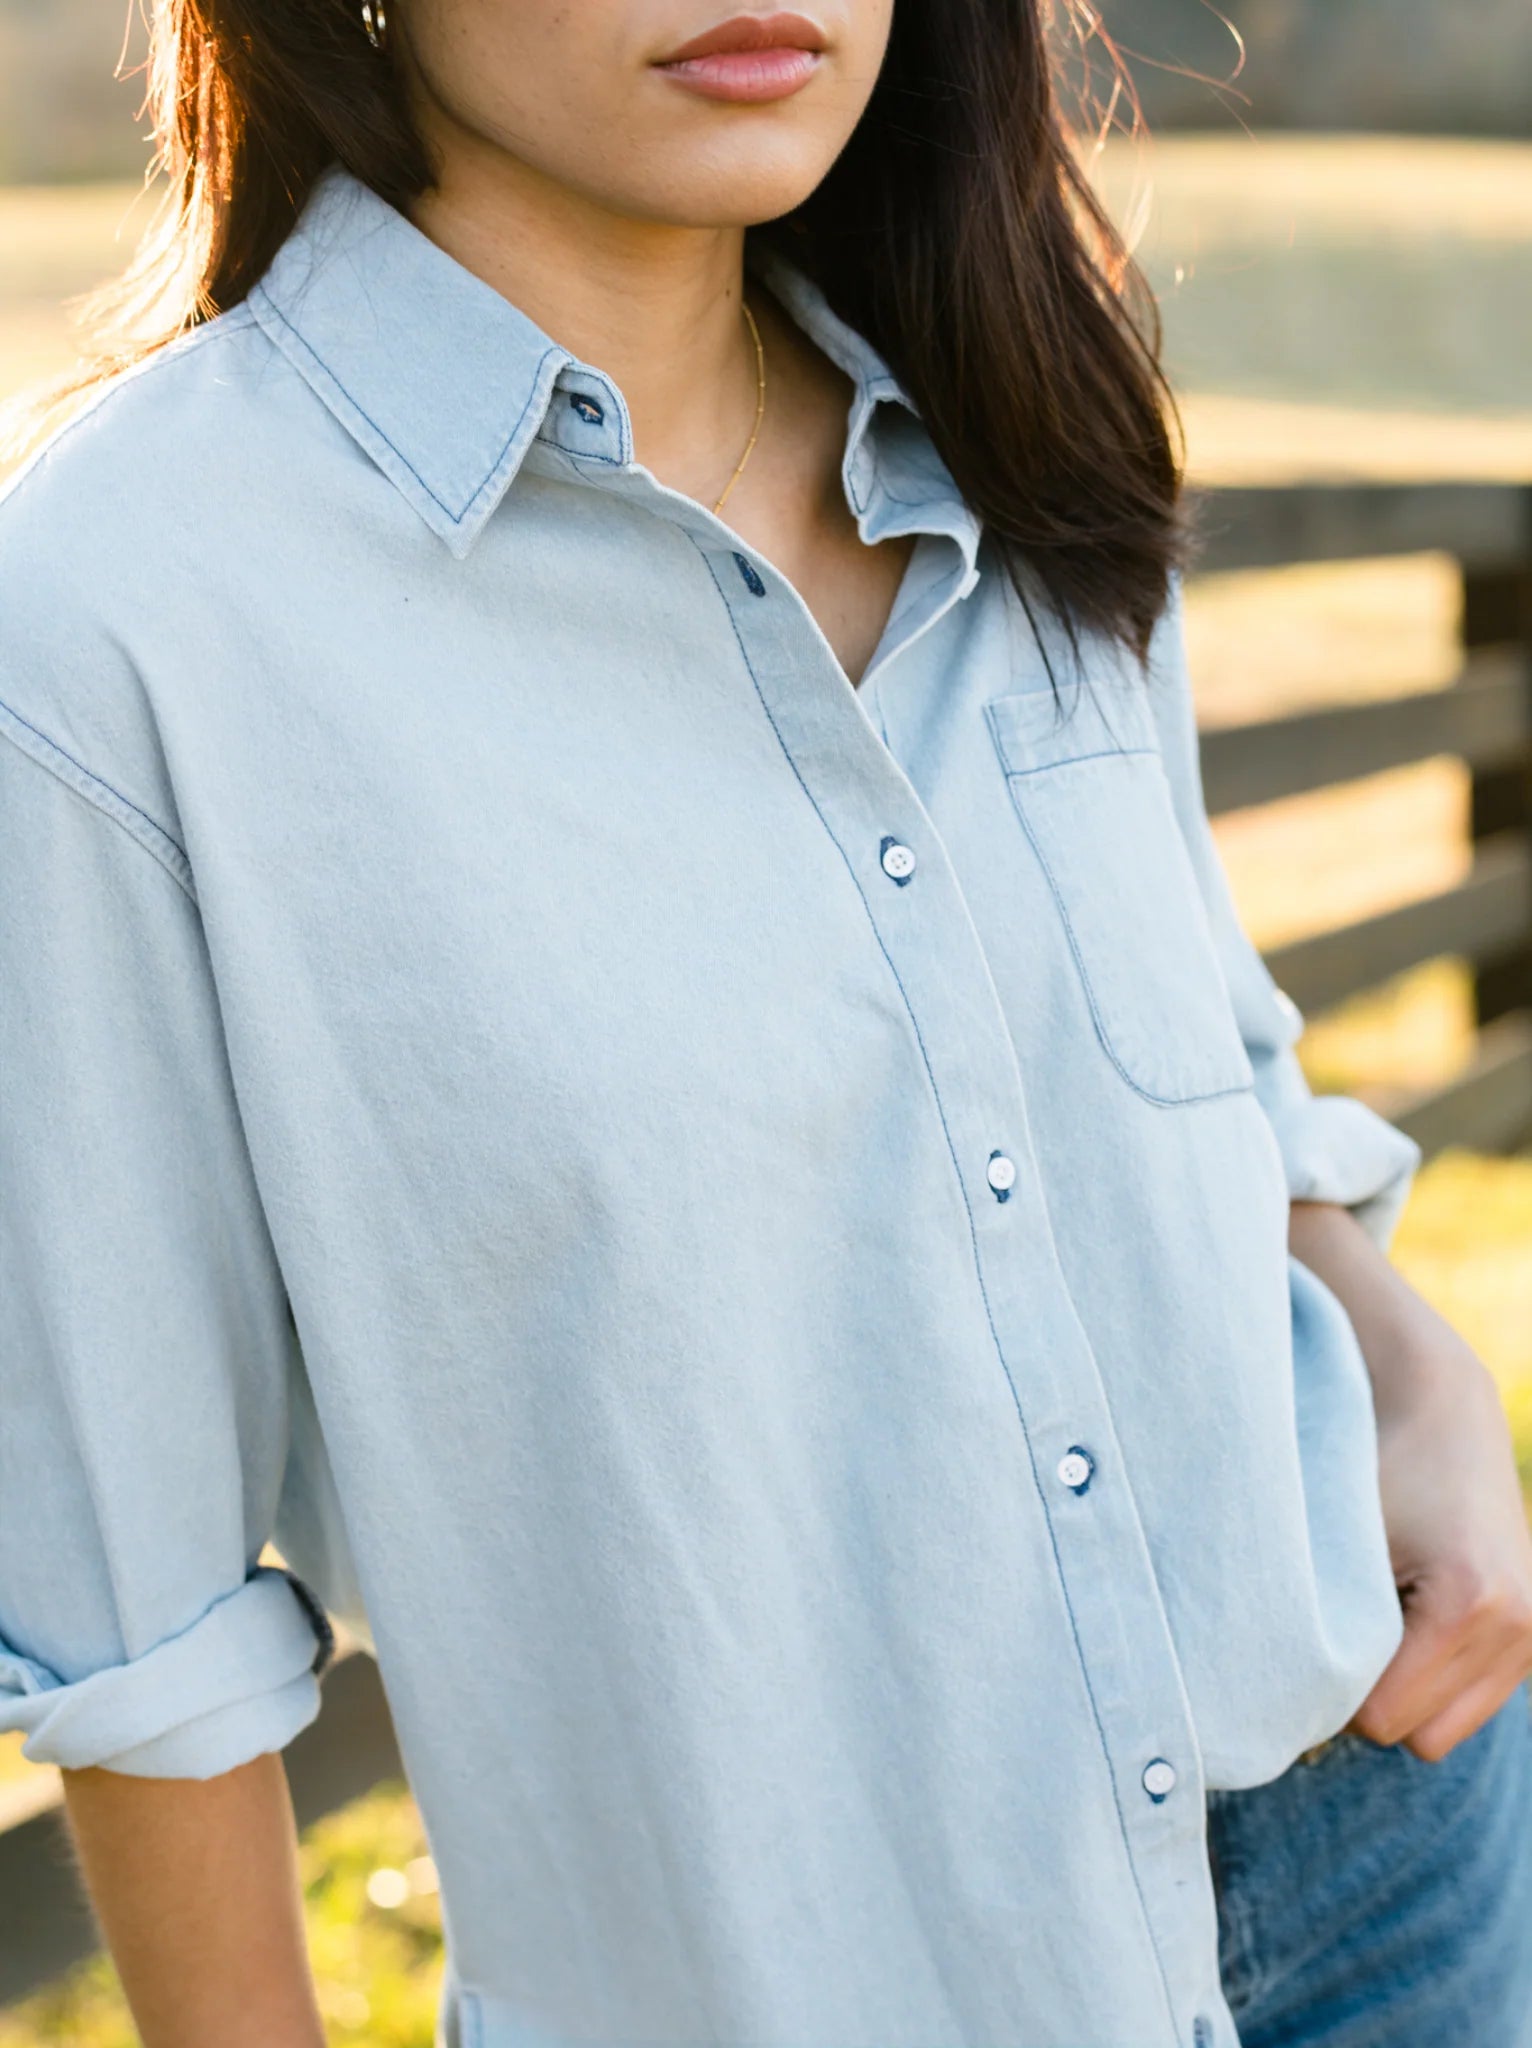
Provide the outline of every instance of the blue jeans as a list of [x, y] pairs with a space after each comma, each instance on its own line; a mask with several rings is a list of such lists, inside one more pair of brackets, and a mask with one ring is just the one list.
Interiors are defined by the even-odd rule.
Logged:
[[1436, 1764], [1344, 1734], [1270, 1784], [1208, 1795], [1209, 1845], [1219, 1903], [1221, 1973], [1244, 2048], [1532, 2048], [1532, 1699], [1524, 1686], [1486, 1726]]

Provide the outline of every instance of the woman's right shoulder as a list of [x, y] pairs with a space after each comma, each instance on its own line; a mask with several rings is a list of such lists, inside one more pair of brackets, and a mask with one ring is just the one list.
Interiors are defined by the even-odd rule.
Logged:
[[313, 435], [325, 432], [327, 418], [243, 305], [215, 318], [102, 384], [36, 447], [0, 491], [0, 731], [36, 758], [125, 787], [135, 803], [166, 823], [167, 789], [156, 707], [156, 675], [172, 652], [181, 668], [193, 648], [214, 659], [231, 592], [259, 573], [257, 538], [288, 518]]
[[203, 557], [216, 550], [221, 526], [217, 510], [237, 481], [237, 451], [280, 429], [272, 408], [286, 379], [281, 362], [247, 306], [240, 305], [192, 330], [94, 388], [30, 452], [0, 491], [0, 616], [38, 580], [67, 590], [76, 609], [89, 601], [91, 588], [105, 588], [115, 567], [130, 567], [140, 578], [156, 558], [170, 559], [191, 534], [197, 536]]

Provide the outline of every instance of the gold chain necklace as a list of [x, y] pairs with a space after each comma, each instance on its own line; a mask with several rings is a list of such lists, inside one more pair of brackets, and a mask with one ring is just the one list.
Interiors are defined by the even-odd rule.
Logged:
[[764, 409], [766, 384], [764, 351], [757, 323], [747, 301], [742, 298], [741, 305], [753, 339], [757, 366], [757, 405], [754, 424], [748, 442], [728, 483], [712, 509], [716, 515], [720, 511], [741, 475], [757, 441]]

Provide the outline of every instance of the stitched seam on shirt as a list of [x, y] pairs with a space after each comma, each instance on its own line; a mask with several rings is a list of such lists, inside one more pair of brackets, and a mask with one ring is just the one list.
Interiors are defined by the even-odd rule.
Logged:
[[615, 456], [603, 454], [598, 451], [580, 449], [564, 442], [551, 428], [539, 433], [536, 438], [574, 460], [589, 462], [615, 467], [623, 467], [624, 457], [620, 453]]
[[884, 940], [852, 862], [806, 782], [771, 711], [712, 563], [694, 540], [723, 603], [740, 652], [758, 698], [790, 768], [845, 865], [875, 939], [899, 991], [919, 1050], [949, 1152], [968, 1223], [976, 1280], [996, 1354], [1012, 1396], [1036, 1492], [1053, 1553], [1056, 1573], [1077, 1653], [1078, 1664], [1100, 1742], [1129, 1867], [1139, 1901], [1146, 1935], [1158, 1970], [1173, 2036], [1178, 2032], [1173, 1997], [1140, 1880], [1111, 1752], [1095, 1695], [1059, 1549], [1057, 1536], [1020, 1398], [995, 1321], [985, 1280], [974, 1216], [955, 1143], [930, 1058], [909, 994]]
[[96, 775], [5, 703], [0, 701], [0, 732], [23, 754], [135, 839], [166, 871], [195, 905], [197, 898], [190, 862], [186, 852], [155, 820], [114, 787]]
[[1074, 754], [1035, 764], [1029, 767], [1013, 767], [1006, 761], [1005, 770], [1008, 777], [1025, 777], [1047, 772], [1056, 767], [1099, 759], [1119, 759], [1156, 754], [1158, 750], [1148, 746], [1127, 748], [1098, 748], [1086, 753]]
[[381, 440], [454, 526], [462, 526], [500, 467], [530, 413], [548, 359], [565, 353], [555, 344], [545, 350], [534, 373], [533, 386], [514, 425], [479, 485], [473, 491], [457, 513], [439, 496], [392, 439], [291, 322], [267, 291], [257, 287], [262, 302], [301, 349]]
[[111, 376], [79, 410], [70, 414], [11, 479], [5, 495], [21, 494], [31, 468], [47, 461], [57, 449], [124, 390], [176, 364], [184, 355], [216, 343], [220, 337], [258, 324], [252, 310], [243, 301], [136, 364], [130, 370]]

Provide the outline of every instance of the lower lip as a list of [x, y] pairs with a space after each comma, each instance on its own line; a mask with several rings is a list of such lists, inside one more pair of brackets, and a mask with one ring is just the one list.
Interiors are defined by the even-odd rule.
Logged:
[[722, 53], [658, 65], [654, 68], [684, 88], [706, 99], [738, 102], [763, 102], [787, 98], [806, 85], [820, 65], [820, 53], [796, 47], [780, 47], [761, 50]]

